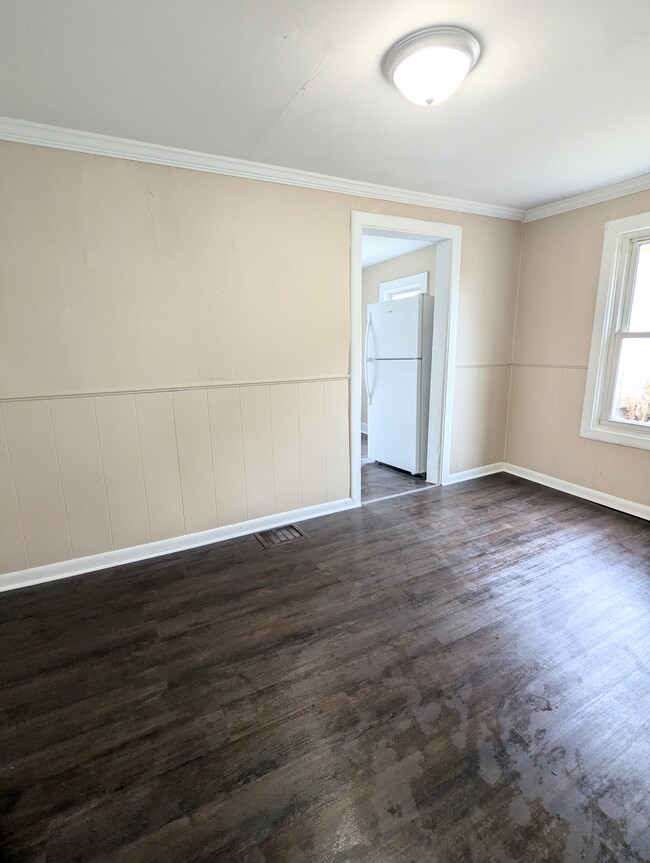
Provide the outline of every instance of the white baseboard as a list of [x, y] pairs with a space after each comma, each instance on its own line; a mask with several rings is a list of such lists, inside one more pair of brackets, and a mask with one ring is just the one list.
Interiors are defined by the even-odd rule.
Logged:
[[601, 505], [650, 521], [650, 506], [613, 496], [606, 493], [582, 486], [509, 463], [504, 463], [502, 467], [503, 471], [511, 474]]
[[[57, 580], [214, 543], [295, 522], [331, 514], [360, 506], [348, 498], [268, 516], [210, 530], [89, 556], [8, 573], [0, 576], [0, 592]], [[509, 463], [496, 463], [452, 474], [445, 478], [443, 485], [450, 485], [501, 472], [505, 472], [604, 506], [619, 511], [650, 521], [650, 506], [620, 498]]]
[[462, 482], [493, 474], [502, 472], [506, 469], [503, 462], [500, 462], [463, 471], [450, 474], [443, 479], [442, 485], [446, 486]]
[[368, 427], [367, 423], [361, 422], [360, 427], [361, 425], [361, 433], [366, 434], [368, 433]]
[[476, 468], [452, 474], [445, 478], [443, 485], [450, 485], [501, 472], [507, 473], [604, 506], [619, 511], [650, 521], [650, 506], [624, 499], [535, 471], [509, 463], [502, 462]]
[[299, 522], [359, 506], [348, 498], [250, 520], [235, 524], [149, 543], [137, 546], [31, 568], [0, 575], [0, 592], [62, 579], [86, 573], [143, 560], [222, 541], [295, 522]]

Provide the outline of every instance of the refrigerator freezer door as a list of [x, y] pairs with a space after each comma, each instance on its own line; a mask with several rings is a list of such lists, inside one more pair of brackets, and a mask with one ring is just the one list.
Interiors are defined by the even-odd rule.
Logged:
[[399, 300], [387, 301], [368, 305], [368, 329], [367, 348], [368, 356], [375, 359], [408, 359], [420, 357], [422, 349], [421, 318], [422, 295]]
[[408, 360], [380, 360], [372, 362], [369, 377], [371, 398], [368, 409], [368, 454], [371, 459], [414, 473], [422, 472], [420, 439], [422, 434], [420, 404], [421, 370], [421, 359]]

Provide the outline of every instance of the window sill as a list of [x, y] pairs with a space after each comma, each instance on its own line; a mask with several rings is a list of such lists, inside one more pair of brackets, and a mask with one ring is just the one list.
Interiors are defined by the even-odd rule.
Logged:
[[650, 450], [650, 429], [611, 423], [613, 424], [600, 424], [581, 430], [580, 436], [584, 438], [619, 445], [641, 449]]

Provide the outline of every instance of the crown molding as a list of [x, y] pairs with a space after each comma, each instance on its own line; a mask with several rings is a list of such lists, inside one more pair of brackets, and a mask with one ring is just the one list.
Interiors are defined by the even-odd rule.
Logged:
[[526, 210], [429, 194], [250, 161], [164, 146], [4, 117], [0, 117], [0, 139], [10, 141], [187, 169], [369, 198], [423, 206], [429, 208], [522, 221]]
[[525, 215], [523, 222], [531, 222], [566, 212], [650, 189], [650, 174], [645, 174], [638, 177], [566, 198], [530, 209]]

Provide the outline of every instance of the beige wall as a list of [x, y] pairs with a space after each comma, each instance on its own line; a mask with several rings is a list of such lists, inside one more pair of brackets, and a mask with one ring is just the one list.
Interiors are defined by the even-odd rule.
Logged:
[[454, 393], [450, 474], [500, 462], [504, 459], [508, 399], [511, 373], [512, 345], [516, 306], [521, 234], [521, 224], [497, 220], [492, 230], [469, 233], [464, 230], [462, 244], [461, 283], [459, 302], [455, 384]]
[[462, 470], [502, 459], [505, 418], [521, 226], [514, 222], [4, 142], [0, 146], [1, 313], [0, 318], [0, 507], [0, 571], [9, 571], [138, 544], [349, 495], [348, 383], [349, 347], [349, 251], [351, 210], [364, 210], [456, 224], [463, 226], [457, 380], [451, 469]]
[[618, 497], [644, 504], [650, 504], [650, 453], [638, 449], [583, 439], [579, 434], [602, 250], [604, 226], [607, 221], [650, 210], [650, 193], [646, 192], [617, 199], [525, 224], [523, 234], [522, 259], [514, 356], [514, 367], [508, 431], [507, 460], [511, 463]]
[[[435, 273], [436, 247], [432, 245], [425, 248], [417, 250], [371, 266], [364, 267], [362, 271], [362, 310], [363, 348], [365, 352], [365, 332], [367, 320], [367, 311], [368, 305], [379, 301], [379, 285], [384, 282], [424, 272], [429, 272], [429, 292], [432, 296], [435, 291], [434, 281]], [[365, 382], [365, 377], [362, 377], [362, 423], [367, 423], [367, 392]]]

